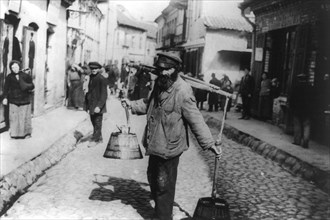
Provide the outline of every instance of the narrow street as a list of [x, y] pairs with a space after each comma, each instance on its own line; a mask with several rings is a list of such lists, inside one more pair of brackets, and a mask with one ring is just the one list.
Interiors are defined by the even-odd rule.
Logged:
[[[104, 119], [103, 134], [104, 142], [93, 148], [87, 148], [87, 142], [80, 142], [76, 149], [59, 163], [47, 171], [36, 183], [31, 186], [26, 194], [22, 195], [3, 217], [3, 219], [147, 219], [151, 217], [153, 203], [150, 199], [150, 192], [146, 174], [148, 157], [138, 160], [124, 160], [108, 159], [103, 157], [110, 134], [118, 129], [115, 127], [125, 124], [125, 113], [116, 97], [109, 97], [108, 102], [108, 111]], [[217, 183], [218, 193], [230, 203], [231, 219], [309, 219], [328, 219], [330, 215], [330, 200], [328, 195], [309, 183], [300, 178], [293, 176], [274, 163], [253, 152], [249, 148], [224, 138], [223, 156], [221, 160], [219, 169], [220, 175]], [[197, 203], [198, 198], [210, 196], [211, 192], [214, 163], [214, 156], [209, 152], [203, 152], [197, 145], [192, 145], [188, 151], [183, 154], [180, 161], [174, 211], [174, 219], [186, 219], [192, 216]], [[145, 116], [131, 116], [133, 129], [140, 142], [145, 121]], [[219, 131], [212, 129], [215, 138]]]

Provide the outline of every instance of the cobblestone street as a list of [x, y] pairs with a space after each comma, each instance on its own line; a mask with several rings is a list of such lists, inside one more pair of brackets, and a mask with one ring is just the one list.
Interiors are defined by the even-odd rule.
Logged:
[[[118, 129], [115, 127], [125, 124], [125, 113], [117, 99], [111, 97], [108, 101], [108, 112], [105, 116], [103, 130], [104, 143], [100, 144], [93, 148], [87, 148], [87, 142], [78, 143], [77, 148], [56, 165], [47, 171], [36, 183], [31, 186], [26, 194], [22, 195], [3, 217], [3, 219], [149, 219], [153, 213], [149, 187], [146, 174], [148, 156], [138, 160], [122, 160], [108, 159], [103, 157], [110, 134]], [[330, 219], [330, 201], [328, 195], [303, 179], [293, 176], [273, 162], [251, 151], [251, 149], [224, 138], [223, 156], [220, 162], [218, 185], [218, 193], [229, 203], [232, 219], [307, 219]], [[183, 154], [180, 160], [174, 211], [175, 219], [185, 219], [192, 217], [198, 198], [211, 196], [211, 192], [214, 163], [213, 153], [201, 151], [198, 145], [192, 145], [188, 151]], [[145, 116], [134, 116], [131, 118], [133, 130], [141, 141], [145, 120]], [[219, 131], [212, 129], [215, 139]]]

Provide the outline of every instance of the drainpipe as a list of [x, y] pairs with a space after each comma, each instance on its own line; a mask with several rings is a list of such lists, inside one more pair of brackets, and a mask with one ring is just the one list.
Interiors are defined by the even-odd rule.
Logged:
[[244, 19], [251, 25], [253, 30], [252, 31], [252, 47], [251, 64], [251, 70], [254, 70], [254, 62], [255, 52], [256, 36], [256, 24], [253, 22], [247, 17], [246, 16], [244, 12], [245, 9], [247, 9], [242, 7], [240, 8], [241, 10], [241, 14]]

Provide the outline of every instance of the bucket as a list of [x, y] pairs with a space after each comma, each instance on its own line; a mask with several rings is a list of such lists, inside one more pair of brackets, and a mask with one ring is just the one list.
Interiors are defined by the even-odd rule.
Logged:
[[121, 159], [126, 160], [137, 159], [141, 159], [143, 158], [136, 134], [131, 133], [113, 132], [110, 137], [108, 144], [103, 156], [106, 158]]
[[129, 113], [127, 108], [125, 108], [126, 112], [127, 124], [129, 125], [125, 126], [122, 126], [120, 129], [118, 126], [119, 132], [112, 132], [106, 149], [104, 153], [103, 157], [108, 158], [127, 160], [138, 159], [142, 159], [143, 157], [138, 140], [136, 134], [132, 133], [130, 133], [130, 126]]

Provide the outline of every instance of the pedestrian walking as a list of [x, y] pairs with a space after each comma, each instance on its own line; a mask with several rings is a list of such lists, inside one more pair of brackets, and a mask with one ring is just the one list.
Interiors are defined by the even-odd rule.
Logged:
[[91, 71], [88, 87], [88, 91], [86, 95], [86, 110], [90, 115], [90, 119], [92, 123], [93, 127], [93, 133], [92, 137], [88, 146], [93, 147], [99, 143], [103, 142], [102, 133], [102, 127], [103, 115], [106, 111], [107, 89], [107, 85], [106, 80], [100, 73], [102, 66], [97, 62], [91, 62], [88, 64]]
[[83, 85], [84, 81], [83, 74], [83, 69], [74, 63], [73, 66], [72, 64], [67, 72], [67, 76], [68, 96], [68, 101], [67, 106], [69, 109], [72, 108], [76, 109], [83, 110], [84, 102], [84, 96]]
[[[208, 101], [209, 107], [208, 111], [211, 112], [213, 111], [213, 106], [215, 111], [219, 111], [218, 110], [219, 95], [217, 93], [209, 92]], [[216, 78], [215, 73], [212, 73], [211, 76], [212, 78], [209, 83], [218, 86], [219, 88], [221, 87], [221, 83], [219, 79]]]
[[9, 131], [11, 138], [30, 138], [32, 133], [31, 112], [31, 96], [34, 85], [32, 81], [32, 77], [28, 74], [20, 70], [20, 61], [12, 60], [9, 65], [10, 70], [10, 74], [6, 77], [5, 82], [3, 94], [3, 102], [4, 106], [9, 104], [9, 121], [10, 131]]
[[[207, 99], [207, 91], [205, 90], [200, 89], [196, 89], [195, 92], [195, 96], [196, 100], [197, 108], [199, 108], [199, 110], [203, 110], [204, 109], [203, 106], [204, 103]], [[203, 77], [205, 76], [202, 74], [198, 74], [198, 79], [202, 81], [204, 81]]]
[[217, 154], [221, 154], [221, 148], [215, 145], [210, 131], [196, 105], [196, 101], [191, 87], [179, 76], [182, 62], [180, 58], [173, 53], [159, 53], [156, 63], [158, 77], [155, 83], [154, 88], [149, 99], [142, 99], [135, 101], [122, 100], [122, 105], [131, 109], [133, 114], [147, 114], [147, 123], [143, 139], [143, 144], [146, 149], [146, 154], [150, 155], [148, 164], [147, 175], [151, 190], [152, 198], [155, 202], [155, 217], [161, 220], [171, 220], [172, 216], [178, 165], [181, 154], [188, 149], [188, 125], [196, 138], [200, 146], [205, 150], [210, 150]]
[[262, 80], [260, 84], [259, 100], [259, 104], [258, 108], [259, 116], [261, 120], [267, 120], [271, 118], [272, 110], [272, 106], [271, 87], [271, 80], [268, 78], [267, 73], [263, 73], [262, 76]]
[[241, 94], [242, 102], [242, 117], [238, 118], [241, 119], [246, 119], [246, 120], [250, 119], [251, 115], [251, 102], [255, 84], [254, 79], [250, 74], [250, 69], [249, 67], [245, 67], [244, 70], [244, 75], [241, 80], [239, 92], [240, 96]]

